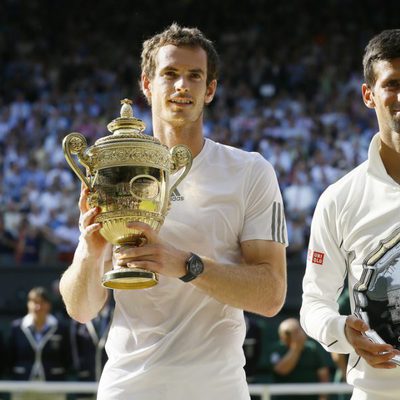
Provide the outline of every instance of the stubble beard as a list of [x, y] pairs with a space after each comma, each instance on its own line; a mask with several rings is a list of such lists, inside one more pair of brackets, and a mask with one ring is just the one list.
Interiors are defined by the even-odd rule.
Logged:
[[396, 116], [393, 116], [390, 121], [390, 124], [391, 130], [399, 134], [400, 136], [400, 113], [398, 112]]

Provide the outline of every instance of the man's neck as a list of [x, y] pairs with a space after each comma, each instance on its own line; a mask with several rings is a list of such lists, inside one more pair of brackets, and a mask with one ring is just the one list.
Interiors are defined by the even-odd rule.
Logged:
[[35, 330], [35, 331], [39, 332], [43, 331], [46, 322], [46, 318], [34, 318], [33, 323]]
[[194, 124], [190, 126], [185, 126], [179, 127], [163, 124], [154, 124], [153, 126], [154, 136], [162, 142], [165, 145], [169, 148], [171, 148], [178, 144], [182, 144], [188, 146], [192, 154], [193, 158], [197, 156], [201, 151], [203, 147], [204, 143], [204, 139], [202, 131], [202, 125], [198, 126]]
[[395, 143], [385, 140], [381, 135], [380, 147], [379, 151], [382, 161], [389, 176], [399, 184], [400, 184], [400, 142]]

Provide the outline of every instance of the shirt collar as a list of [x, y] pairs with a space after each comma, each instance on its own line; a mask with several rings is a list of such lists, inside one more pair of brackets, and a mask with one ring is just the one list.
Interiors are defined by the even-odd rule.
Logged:
[[[34, 325], [33, 316], [32, 314], [28, 314], [24, 317], [23, 317], [21, 325], [26, 328], [33, 327]], [[57, 319], [51, 314], [46, 317], [45, 328], [55, 326], [53, 325], [57, 325]]]
[[369, 147], [368, 156], [368, 165], [367, 172], [376, 178], [387, 183], [392, 184], [397, 184], [389, 175], [386, 170], [382, 160], [379, 152], [380, 148], [380, 134], [376, 133], [372, 139]]

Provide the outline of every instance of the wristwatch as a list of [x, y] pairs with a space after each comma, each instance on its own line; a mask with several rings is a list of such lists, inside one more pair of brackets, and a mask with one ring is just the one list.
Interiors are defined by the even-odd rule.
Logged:
[[191, 254], [187, 261], [186, 262], [186, 269], [187, 273], [183, 276], [178, 279], [182, 280], [183, 282], [187, 282], [191, 281], [196, 278], [202, 273], [204, 269], [204, 265], [203, 262], [199, 256], [193, 253], [191, 253]]

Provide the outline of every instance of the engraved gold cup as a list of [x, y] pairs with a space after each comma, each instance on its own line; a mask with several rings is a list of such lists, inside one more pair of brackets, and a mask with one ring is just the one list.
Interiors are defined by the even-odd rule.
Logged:
[[[189, 172], [192, 162], [191, 152], [186, 145], [177, 145], [170, 149], [154, 137], [144, 134], [145, 124], [133, 116], [132, 103], [129, 99], [123, 99], [120, 116], [106, 126], [112, 134], [98, 139], [92, 147], [87, 147], [86, 139], [82, 134], [75, 132], [68, 134], [63, 141], [63, 149], [67, 162], [78, 177], [90, 190], [88, 200], [90, 207], [98, 206], [101, 210], [94, 221], [103, 224], [100, 232], [104, 238], [114, 246], [128, 245], [139, 246], [146, 240], [142, 232], [127, 227], [128, 222], [137, 221], [146, 223], [157, 231], [161, 228], [170, 207], [170, 197], [175, 188]], [[115, 267], [103, 275], [102, 286], [115, 289], [140, 289], [154, 286], [159, 281], [156, 273], [139, 268]], [[170, 188], [169, 178], [180, 169], [181, 173]], [[86, 170], [86, 174], [81, 170], [73, 155]]]

